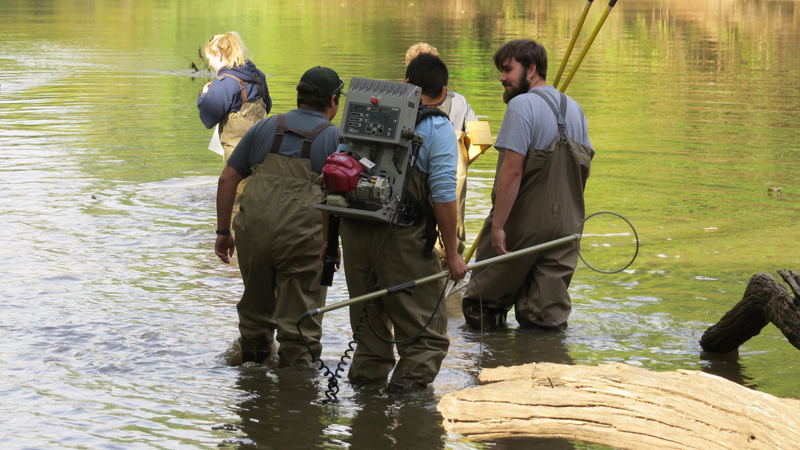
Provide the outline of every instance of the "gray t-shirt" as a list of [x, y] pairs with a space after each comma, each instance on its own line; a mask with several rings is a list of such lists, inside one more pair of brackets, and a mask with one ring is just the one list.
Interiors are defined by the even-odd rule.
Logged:
[[[277, 128], [277, 117], [273, 115], [250, 128], [228, 159], [228, 164], [244, 177], [250, 176], [252, 167], [262, 163], [271, 149]], [[320, 173], [328, 156], [337, 150], [339, 135], [339, 126], [329, 126], [319, 133], [311, 146], [310, 158], [312, 171]], [[329, 120], [321, 112], [311, 109], [299, 108], [286, 113], [286, 127], [307, 131], [311, 131], [318, 125]], [[284, 156], [295, 157], [300, 157], [304, 139], [295, 133], [286, 132], [279, 153]]]
[[456, 130], [466, 132], [466, 121], [477, 121], [478, 119], [476, 115], [467, 101], [462, 95], [452, 91], [447, 92], [453, 94], [450, 111], [448, 114], [451, 122]]
[[[558, 133], [557, 120], [552, 110], [542, 98], [530, 92], [513, 97], [509, 103], [494, 146], [500, 151], [507, 149], [525, 156], [530, 148], [541, 150], [547, 150]], [[581, 107], [573, 100], [567, 96], [567, 111], [566, 116], [567, 134], [578, 143], [591, 147], [588, 135], [588, 125]], [[532, 88], [541, 91], [550, 98], [556, 108], [560, 107], [560, 93], [552, 86]]]

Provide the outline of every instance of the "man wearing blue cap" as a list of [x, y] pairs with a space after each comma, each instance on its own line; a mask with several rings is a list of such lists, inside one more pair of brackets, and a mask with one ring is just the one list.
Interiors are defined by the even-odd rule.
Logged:
[[[235, 247], [239, 255], [239, 264], [245, 288], [242, 298], [237, 306], [243, 361], [262, 362], [270, 356], [277, 329], [279, 366], [285, 367], [312, 362], [295, 325], [296, 319], [304, 312], [324, 305], [320, 284], [319, 252], [323, 242], [323, 216], [312, 206], [322, 200], [320, 174], [326, 158], [338, 148], [339, 129], [330, 122], [337, 115], [343, 83], [335, 71], [324, 67], [315, 67], [305, 72], [297, 86], [297, 109], [262, 120], [247, 132], [230, 157], [219, 179], [217, 198], [217, 238], [214, 251], [223, 262], [229, 263]], [[321, 354], [321, 315], [303, 322], [303, 332], [316, 358]], [[241, 198], [240, 210], [233, 222], [234, 237], [229, 227], [236, 187], [241, 180], [250, 177]]]

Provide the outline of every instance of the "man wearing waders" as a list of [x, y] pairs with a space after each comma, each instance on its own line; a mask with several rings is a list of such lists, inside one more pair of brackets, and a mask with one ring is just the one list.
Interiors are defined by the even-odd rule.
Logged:
[[[467, 187], [467, 169], [470, 163], [465, 141], [469, 132], [467, 125], [467, 121], [479, 121], [465, 97], [449, 89], [445, 86], [439, 95], [423, 105], [438, 108], [447, 114], [456, 131], [458, 146], [457, 175], [457, 234], [459, 255], [463, 253], [466, 245], [466, 237], [464, 221]], [[423, 54], [429, 54], [439, 57], [438, 50], [429, 44], [421, 42], [410, 46], [405, 55], [406, 66], [416, 57]], [[441, 239], [436, 242], [436, 248], [442, 257], [446, 257], [444, 247]]]
[[[297, 318], [306, 311], [323, 306], [324, 300], [321, 295], [319, 253], [323, 243], [323, 215], [312, 206], [322, 200], [320, 174], [325, 160], [338, 146], [339, 129], [330, 122], [337, 115], [343, 83], [333, 69], [317, 67], [307, 70], [297, 86], [297, 109], [261, 121], [247, 132], [234, 151], [220, 177], [217, 198], [217, 216], [218, 226], [215, 253], [227, 264], [236, 248], [244, 284], [244, 293], [237, 306], [243, 361], [262, 362], [270, 356], [276, 331], [279, 344], [279, 366], [284, 367], [312, 362], [295, 325]], [[321, 354], [321, 315], [303, 322], [303, 332], [316, 358]], [[248, 176], [249, 180], [241, 198], [240, 210], [233, 222], [236, 240], [228, 228], [237, 184]]]
[[[519, 39], [503, 44], [493, 57], [505, 90], [503, 98], [508, 105], [495, 145], [499, 152], [496, 176], [492, 194], [493, 206], [484, 224], [477, 252], [477, 261], [529, 247], [577, 233], [585, 214], [583, 194], [594, 152], [589, 141], [586, 119], [580, 106], [573, 100], [546, 83], [547, 58], [545, 49], [533, 40]], [[578, 258], [576, 245], [565, 245], [506, 262], [493, 264], [481, 270], [474, 270], [463, 300], [463, 311], [467, 324], [474, 328], [504, 326], [507, 312], [513, 307], [520, 326], [564, 330], [572, 307], [568, 289]]]
[[[443, 236], [451, 278], [457, 280], [465, 276], [467, 268], [457, 251], [456, 224], [456, 135], [452, 125], [444, 114], [433, 108], [422, 108], [433, 114], [419, 121], [414, 130], [424, 138], [414, 168], [408, 168], [406, 196], [409, 215], [403, 219], [414, 220], [412, 225], [396, 227], [383, 223], [342, 216], [339, 230], [342, 241], [346, 279], [351, 298], [437, 273], [442, 270], [441, 260], [433, 254], [437, 223]], [[448, 349], [446, 306], [443, 296], [444, 280], [415, 287], [412, 293], [402, 292], [375, 300], [369, 304], [358, 304], [350, 307], [350, 319], [357, 345], [347, 377], [353, 382], [384, 381], [394, 369], [389, 386], [391, 391], [426, 388], [435, 378]], [[422, 88], [422, 100], [438, 97], [447, 81], [447, 68], [437, 56], [422, 55], [409, 64], [406, 75], [410, 82]], [[395, 366], [394, 344], [400, 357]]]

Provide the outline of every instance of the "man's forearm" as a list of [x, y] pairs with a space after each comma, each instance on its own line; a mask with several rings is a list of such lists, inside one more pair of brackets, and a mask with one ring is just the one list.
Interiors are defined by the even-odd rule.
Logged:
[[435, 217], [442, 236], [442, 240], [445, 246], [445, 250], [448, 258], [458, 256], [458, 246], [456, 230], [457, 228], [457, 210], [456, 201], [444, 203], [433, 202], [434, 212]]
[[221, 175], [218, 182], [217, 201], [217, 229], [225, 230], [230, 229], [231, 223], [231, 218], [237, 187], [243, 178], [230, 166], [226, 166]]
[[496, 229], [503, 229], [519, 192], [519, 189], [522, 176], [521, 163], [525, 159], [520, 155], [507, 150], [497, 181], [497, 188], [495, 200], [493, 221], [492, 226]]

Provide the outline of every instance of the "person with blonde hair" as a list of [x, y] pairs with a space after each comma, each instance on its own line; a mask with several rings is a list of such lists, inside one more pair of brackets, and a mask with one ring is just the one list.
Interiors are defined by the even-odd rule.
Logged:
[[[245, 134], [253, 125], [266, 118], [271, 109], [272, 104], [264, 73], [259, 70], [249, 58], [248, 51], [238, 33], [232, 31], [227, 33], [213, 36], [205, 45], [204, 51], [209, 64], [218, 76], [204, 86], [202, 92], [197, 101], [201, 122], [209, 129], [219, 124], [219, 139], [223, 149], [223, 163], [226, 163], [236, 146]], [[237, 200], [241, 195], [244, 188], [244, 182], [237, 191]]]
[[423, 42], [420, 42], [411, 46], [410, 46], [406, 53], [405, 60], [406, 66], [408, 66], [410, 62], [420, 54], [431, 54], [435, 56], [439, 56], [438, 50], [434, 47], [427, 43]]

